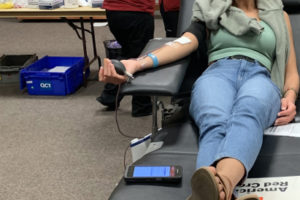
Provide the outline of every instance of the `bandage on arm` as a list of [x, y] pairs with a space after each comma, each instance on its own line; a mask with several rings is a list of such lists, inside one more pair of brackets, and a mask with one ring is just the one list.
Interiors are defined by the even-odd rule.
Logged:
[[[162, 65], [170, 63], [185, 57], [197, 49], [198, 45], [198, 41], [195, 35], [191, 34], [193, 33], [186, 32], [181, 37], [177, 39], [172, 42], [172, 45], [168, 44], [167, 44], [156, 50], [152, 52], [151, 53], [156, 56], [160, 66], [161, 65]], [[148, 68], [151, 68], [153, 65], [153, 61], [149, 56], [145, 56], [140, 59], [138, 59], [141, 65], [141, 70]]]

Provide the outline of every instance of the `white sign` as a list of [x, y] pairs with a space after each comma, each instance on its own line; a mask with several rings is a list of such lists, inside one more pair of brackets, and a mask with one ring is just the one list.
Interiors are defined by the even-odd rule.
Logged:
[[265, 130], [264, 134], [267, 135], [282, 136], [299, 137], [300, 137], [300, 123], [290, 123], [290, 124], [279, 126], [277, 126], [271, 127]]
[[236, 187], [236, 190], [238, 197], [241, 197], [248, 194], [255, 194], [259, 196], [261, 200], [299, 200], [300, 198], [300, 176], [292, 176], [288, 177], [283, 177], [261, 178], [248, 178], [242, 186]]
[[49, 69], [48, 72], [64, 73], [71, 67], [68, 66], [56, 66], [56, 67]]

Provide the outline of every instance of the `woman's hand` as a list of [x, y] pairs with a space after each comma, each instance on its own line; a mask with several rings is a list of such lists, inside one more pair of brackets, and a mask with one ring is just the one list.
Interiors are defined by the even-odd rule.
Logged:
[[278, 117], [276, 121], [275, 120], [275, 124], [276, 126], [280, 125], [284, 125], [287, 124], [293, 120], [296, 114], [296, 107], [294, 101], [289, 98], [284, 97], [284, 98], [281, 99], [281, 110], [278, 114]]
[[[123, 75], [119, 75], [116, 71], [110, 59], [105, 58], [103, 64], [104, 65], [100, 67], [99, 74], [99, 81], [108, 83], [117, 84], [121, 84], [127, 81], [127, 77]], [[140, 64], [138, 61], [134, 60], [121, 60], [125, 67], [127, 72], [134, 74], [140, 68]]]

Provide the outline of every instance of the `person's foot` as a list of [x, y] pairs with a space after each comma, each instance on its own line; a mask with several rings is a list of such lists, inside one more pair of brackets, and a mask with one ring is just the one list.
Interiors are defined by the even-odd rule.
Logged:
[[232, 194], [233, 192], [234, 187], [231, 182], [229, 178], [225, 175], [220, 175], [222, 174], [218, 173], [215, 167], [203, 167], [199, 169], [193, 174], [191, 181], [192, 191], [192, 195], [187, 198], [187, 200], [259, 200], [258, 196], [256, 195], [246, 195], [236, 199]]
[[[97, 101], [102, 104], [102, 105], [107, 106], [107, 110], [115, 110], [116, 106], [116, 97], [118, 89], [118, 85], [117, 87], [116, 85], [107, 83], [104, 87], [104, 88], [100, 96], [96, 98]], [[119, 107], [120, 101], [121, 101], [123, 97], [124, 96], [120, 94], [118, 98], [118, 103], [117, 107]]]
[[[225, 196], [224, 185], [223, 185], [221, 180], [217, 175], [216, 168], [211, 166], [209, 167], [208, 168], [214, 176], [215, 180], [218, 185], [219, 197], [220, 200], [225, 200], [226, 194]], [[231, 200], [231, 197], [230, 198]]]
[[202, 167], [195, 172], [191, 180], [192, 191], [192, 195], [187, 199], [190, 200], [231, 200], [232, 196], [233, 188], [228, 178], [224, 176], [220, 176], [216, 171], [217, 170], [213, 167]]
[[208, 168], [214, 176], [215, 180], [218, 184], [219, 194], [219, 199], [222, 200], [259, 200], [258, 196], [254, 194], [250, 194], [237, 198], [232, 194], [234, 189], [234, 187], [231, 182], [229, 178], [225, 175], [223, 175], [217, 172], [216, 168], [210, 166]]
[[[98, 97], [95, 99], [100, 103], [105, 106], [107, 106], [107, 110], [112, 111], [113, 111], [117, 108], [116, 107], [115, 101], [110, 101], [106, 99], [112, 99], [111, 97], [107, 98], [107, 94], [103, 93]], [[120, 101], [118, 101], [117, 109], [119, 107], [120, 103]]]

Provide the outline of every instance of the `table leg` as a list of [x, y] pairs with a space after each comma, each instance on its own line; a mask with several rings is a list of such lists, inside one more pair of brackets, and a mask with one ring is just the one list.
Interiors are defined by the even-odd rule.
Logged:
[[[68, 23], [74, 30], [76, 33], [78, 37], [78, 38], [82, 40], [83, 50], [85, 62], [85, 65], [83, 71], [83, 78], [84, 82], [83, 83], [86, 88], [87, 84], [87, 74], [90, 66], [94, 61], [98, 60], [98, 63], [100, 69], [101, 63], [101, 59], [97, 52], [96, 41], [95, 36], [94, 25], [94, 21], [92, 17], [89, 18], [90, 20], [91, 29], [89, 30], [84, 28], [84, 21], [83, 17], [80, 17], [80, 27], [76, 25], [70, 20], [66, 19], [68, 18], [63, 17], [62, 19]], [[93, 59], [91, 60], [89, 60], [87, 52], [86, 39], [85, 32], [86, 32], [90, 33], [92, 37], [93, 53]], [[81, 36], [78, 31], [78, 30], [81, 30]]]
[[83, 71], [83, 76], [84, 84], [85, 88], [87, 86], [87, 82], [86, 71], [88, 70], [89, 66], [89, 59], [87, 54], [86, 41], [85, 32], [84, 25], [84, 21], [83, 17], [80, 17], [81, 31], [82, 42], [84, 55], [85, 63], [85, 65]]
[[92, 37], [93, 49], [94, 55], [94, 59], [96, 59], [97, 57], [98, 61], [99, 69], [101, 66], [101, 61], [100, 57], [97, 52], [96, 42], [95, 37], [94, 25], [94, 21], [92, 17], [90, 17], [91, 33]]

